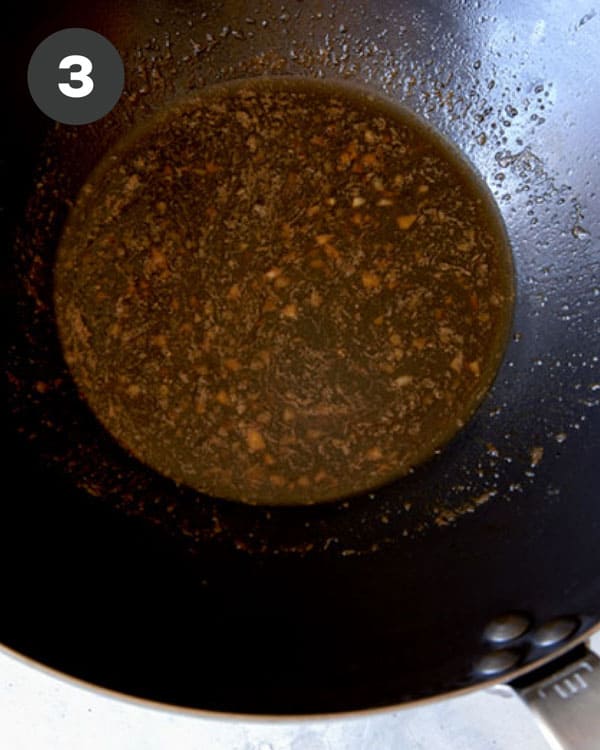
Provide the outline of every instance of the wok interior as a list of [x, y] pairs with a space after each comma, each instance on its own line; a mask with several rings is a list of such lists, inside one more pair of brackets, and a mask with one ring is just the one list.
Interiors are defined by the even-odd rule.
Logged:
[[[12, 342], [4, 481], [19, 488], [19, 501], [5, 503], [1, 550], [9, 605], [0, 627], [2, 641], [44, 662], [98, 684], [167, 702], [224, 711], [279, 713], [343, 711], [408, 701], [478, 683], [475, 659], [491, 647], [481, 638], [486, 623], [501, 612], [524, 611], [534, 626], [563, 613], [578, 617], [579, 634], [597, 620], [599, 604], [596, 481], [597, 431], [597, 329], [593, 302], [599, 226], [590, 204], [596, 173], [586, 114], [599, 99], [594, 80], [598, 50], [578, 8], [500, 5], [494, 18], [463, 6], [368, 4], [334, 9], [307, 2], [286, 9], [260, 3], [252, 17], [236, 2], [225, 7], [113, 5], [110, 12], [64, 7], [47, 27], [23, 22], [16, 58], [55, 28], [80, 25], [98, 29], [117, 44], [127, 65], [127, 87], [117, 111], [97, 125], [53, 130], [18, 245], [17, 274], [6, 279], [6, 318]], [[353, 500], [316, 508], [268, 510], [222, 504], [146, 473], [108, 438], [79, 400], [62, 359], [52, 315], [51, 269], [67, 206], [99, 158], [129, 128], [174, 99], [211, 83], [265, 73], [344, 76], [398, 99], [432, 121], [464, 151], [487, 180], [501, 206], [515, 254], [518, 291], [513, 340], [494, 388], [469, 426], [443, 453], [402, 481]], [[44, 123], [21, 90], [14, 98], [24, 126], [11, 131], [9, 165], [22, 191], [11, 198], [15, 213], [31, 192], [21, 166], [35, 154]], [[515, 644], [522, 665], [544, 656], [527, 634]]]
[[360, 494], [406, 474], [452, 438], [486, 395], [507, 342], [513, 302], [512, 264], [503, 224], [482, 183], [438, 136], [405, 112], [350, 87], [278, 75], [214, 88], [166, 112], [104, 158], [82, 189], [64, 230], [54, 270], [54, 304], [66, 361], [83, 396], [107, 430], [144, 463], [164, 475], [210, 495], [264, 505], [306, 505]]

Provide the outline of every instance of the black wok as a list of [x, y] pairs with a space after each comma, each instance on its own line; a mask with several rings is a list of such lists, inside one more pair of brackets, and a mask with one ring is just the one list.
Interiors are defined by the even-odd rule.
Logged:
[[[80, 4], [28, 5], [4, 32], [5, 75], [12, 106], [5, 111], [3, 149], [2, 303], [7, 339], [0, 551], [3, 574], [0, 640], [11, 648], [70, 675], [121, 692], [179, 706], [246, 714], [321, 714], [397, 705], [476, 686], [488, 679], [512, 679], [582, 640], [600, 622], [600, 506], [598, 490], [600, 371], [599, 323], [600, 218], [599, 214], [600, 18], [585, 4], [387, 2], [332, 4], [318, 2], [184, 2], [105, 3], [86, 9]], [[338, 77], [362, 83], [403, 102], [433, 123], [462, 149], [490, 186], [502, 210], [514, 252], [517, 288], [514, 334], [495, 384], [473, 419], [449, 446], [409, 476], [365, 496], [308, 508], [256, 508], [205, 497], [152, 473], [116, 445], [80, 399], [62, 359], [52, 312], [52, 264], [62, 225], [80, 186], [102, 153], [130, 127], [176, 97], [217, 81], [267, 73]], [[57, 127], [38, 111], [26, 91], [26, 67], [32, 51], [51, 31], [78, 26], [93, 28], [114, 41], [126, 63], [126, 88], [116, 109], [97, 124]], [[545, 643], [538, 629], [559, 618]]]

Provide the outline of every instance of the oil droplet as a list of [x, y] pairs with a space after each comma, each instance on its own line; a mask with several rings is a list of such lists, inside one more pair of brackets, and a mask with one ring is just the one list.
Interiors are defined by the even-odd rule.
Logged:
[[500, 151], [495, 154], [495, 159], [499, 166], [503, 168], [509, 167], [514, 160], [514, 156], [508, 151]]
[[580, 28], [596, 16], [596, 11], [597, 10], [593, 9], [592, 10], [583, 16], [579, 21], [577, 25], [576, 30]]
[[581, 226], [577, 224], [572, 227], [571, 233], [575, 238], [580, 240], [584, 240], [590, 237], [590, 233], [586, 229]]

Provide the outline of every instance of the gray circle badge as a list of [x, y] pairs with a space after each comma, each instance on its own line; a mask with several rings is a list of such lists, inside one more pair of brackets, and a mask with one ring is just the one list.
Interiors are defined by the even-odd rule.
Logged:
[[41, 111], [51, 118], [62, 123], [76, 125], [91, 123], [106, 115], [118, 101], [124, 86], [124, 66], [118, 51], [108, 39], [94, 31], [82, 28], [69, 28], [57, 32], [49, 36], [38, 45], [30, 60], [28, 70], [28, 85], [32, 98]]

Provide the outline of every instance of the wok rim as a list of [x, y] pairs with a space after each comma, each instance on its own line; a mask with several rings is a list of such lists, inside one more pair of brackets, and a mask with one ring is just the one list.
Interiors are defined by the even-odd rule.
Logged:
[[346, 719], [359, 719], [385, 715], [404, 710], [438, 703], [442, 701], [460, 697], [499, 685], [506, 684], [539, 668], [550, 664], [576, 647], [588, 641], [591, 636], [600, 632], [600, 621], [555, 648], [549, 653], [527, 664], [508, 671], [500, 675], [445, 692], [403, 702], [370, 708], [343, 711], [308, 714], [259, 714], [212, 710], [167, 703], [148, 698], [144, 698], [99, 685], [55, 668], [0, 642], [0, 652], [12, 659], [41, 673], [58, 680], [68, 686], [81, 688], [100, 697], [135, 706], [139, 708], [190, 718], [200, 718], [213, 721], [246, 722], [258, 723], [267, 722], [282, 725], [294, 723], [322, 722]]

